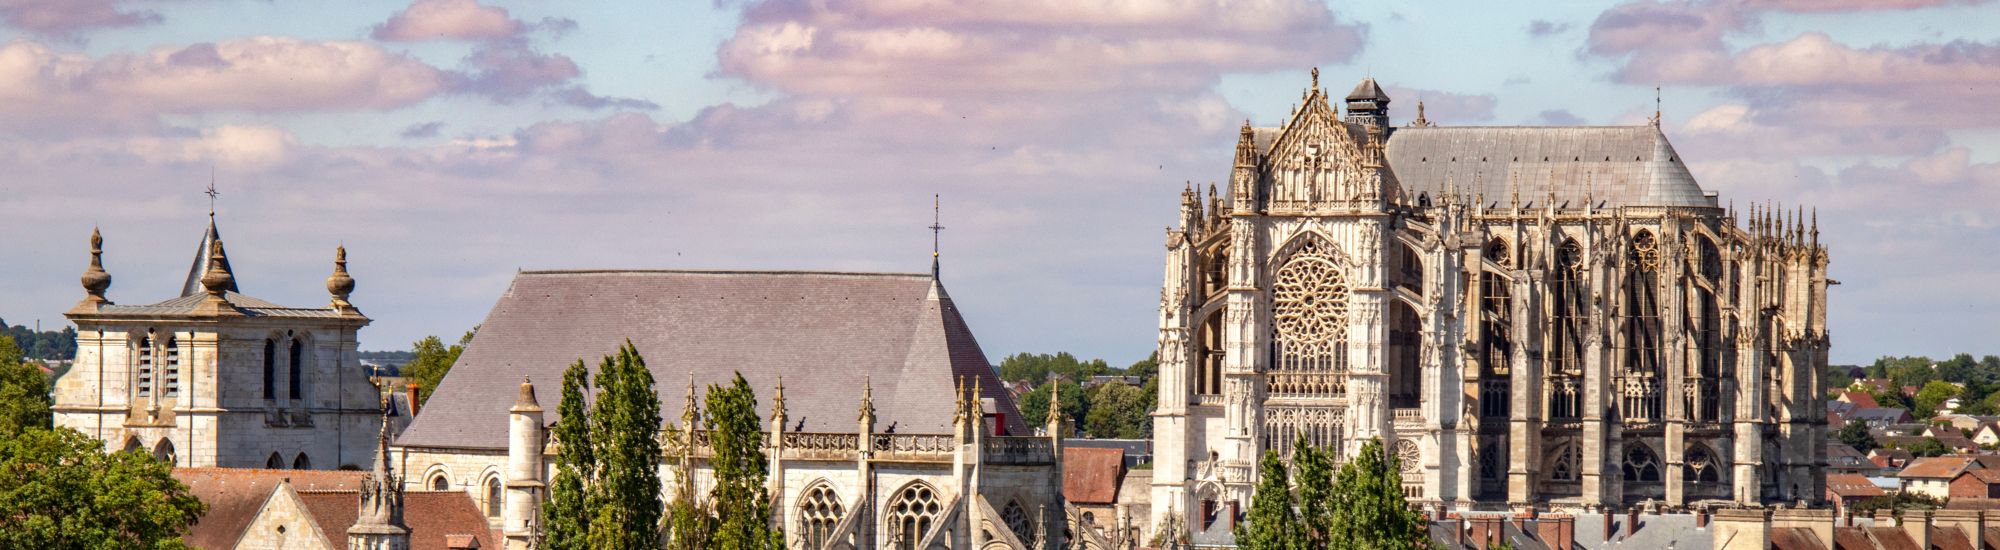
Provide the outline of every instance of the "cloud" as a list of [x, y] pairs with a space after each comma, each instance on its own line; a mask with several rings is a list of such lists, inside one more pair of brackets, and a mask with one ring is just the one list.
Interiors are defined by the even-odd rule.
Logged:
[[1744, 103], [1726, 103], [1711, 107], [1688, 119], [1674, 135], [1676, 144], [1684, 154], [1699, 158], [1729, 158], [1748, 157], [1781, 158], [1824, 156], [1926, 155], [1948, 144], [1944, 131], [1934, 128], [1908, 128], [1897, 126], [1862, 126], [1846, 128], [1830, 128], [1792, 124], [1774, 125], [1762, 122], [1758, 111]]
[[163, 19], [158, 13], [150, 10], [125, 10], [121, 0], [0, 0], [0, 21], [9, 26], [45, 36], [56, 37], [71, 37], [80, 32], [93, 29], [140, 26], [158, 23]]
[[1538, 19], [1531, 21], [1527, 28], [1528, 34], [1532, 37], [1544, 37], [1565, 32], [1573, 26], [1568, 23], [1560, 23]]
[[1324, 4], [1302, 0], [1266, 0], [1244, 4], [1215, 0], [1167, 3], [1092, 1], [971, 2], [938, 4], [890, 0], [864, 0], [830, 3], [801, 0], [775, 0], [746, 8], [743, 26], [719, 48], [721, 72], [792, 93], [819, 95], [860, 95], [929, 97], [1154, 90], [1186, 93], [1208, 88], [1223, 73], [1289, 69], [1349, 59], [1362, 48], [1365, 27], [1340, 21]]
[[1746, 0], [1744, 4], [1753, 8], [1795, 12], [1829, 12], [1883, 10], [1902, 10], [1957, 5], [1974, 5], [1987, 3], [1992, 0]]
[[431, 121], [423, 123], [412, 124], [399, 133], [400, 136], [407, 139], [420, 139], [436, 137], [445, 125], [444, 121]]
[[481, 5], [475, 0], [415, 0], [410, 6], [395, 14], [385, 22], [374, 27], [371, 36], [377, 40], [390, 41], [417, 41], [443, 39], [478, 40], [510, 37], [521, 31], [523, 26], [520, 22], [512, 19], [505, 8]]
[[1437, 124], [1456, 125], [1472, 122], [1491, 121], [1495, 115], [1496, 97], [1492, 94], [1468, 94], [1430, 90], [1385, 86], [1385, 91], [1395, 103], [1408, 103], [1412, 110], [1419, 101], [1425, 105], [1427, 119]]
[[81, 54], [57, 52], [39, 43], [16, 39], [0, 48], [0, 112], [21, 120], [84, 119], [216, 111], [277, 112], [397, 108], [413, 104], [443, 91], [447, 79], [441, 72], [418, 61], [363, 42], [318, 42], [286, 37], [261, 36], [221, 42], [162, 48], [136, 54], [116, 54], [94, 59]]
[[1537, 115], [1537, 119], [1541, 124], [1566, 126], [1583, 125], [1586, 121], [1566, 110], [1560, 109], [1554, 110], [1545, 110]]

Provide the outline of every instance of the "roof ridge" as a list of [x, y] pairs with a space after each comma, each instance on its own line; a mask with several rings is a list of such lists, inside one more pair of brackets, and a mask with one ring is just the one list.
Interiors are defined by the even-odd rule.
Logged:
[[929, 273], [903, 272], [878, 272], [815, 270], [754, 270], [732, 269], [547, 269], [545, 270], [520, 270], [519, 275], [582, 275], [627, 274], [639, 275], [658, 274], [713, 275], [717, 276], [738, 275], [799, 275], [904, 278], [931, 278]]

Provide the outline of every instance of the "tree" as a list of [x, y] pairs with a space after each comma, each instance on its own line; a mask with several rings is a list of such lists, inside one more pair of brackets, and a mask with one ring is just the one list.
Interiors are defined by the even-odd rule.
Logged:
[[22, 362], [23, 353], [11, 336], [0, 335], [0, 437], [14, 437], [27, 428], [48, 428], [51, 424], [51, 403], [49, 380], [37, 366]]
[[714, 547], [750, 550], [783, 548], [782, 532], [770, 528], [772, 510], [767, 490], [768, 462], [763, 450], [765, 443], [753, 390], [739, 372], [729, 386], [710, 386], [706, 398], [708, 413], [704, 420], [712, 447], [712, 457], [709, 462], [715, 478], [711, 498], [719, 518], [713, 539]]
[[1301, 516], [1309, 541], [1309, 548], [1327, 548], [1331, 543], [1335, 519], [1333, 505], [1336, 498], [1330, 454], [1326, 451], [1309, 445], [1302, 433], [1294, 445], [1295, 451], [1294, 463], [1298, 470], [1298, 492]]
[[544, 547], [550, 550], [583, 550], [588, 548], [587, 532], [591, 519], [590, 507], [586, 500], [586, 488], [596, 477], [597, 463], [590, 435], [588, 411], [585, 395], [589, 388], [589, 373], [583, 362], [579, 359], [564, 371], [558, 417], [550, 432], [558, 444], [555, 475], [551, 482], [548, 500], [542, 511], [545, 536]]
[[[1073, 382], [1051, 382], [1035, 389], [1024, 396], [1019, 405], [1021, 413], [1030, 425], [1037, 425], [1047, 416], [1050, 391], [1059, 391], [1062, 410], [1068, 418], [1088, 418], [1088, 404], [1081, 386]], [[1059, 390], [1052, 390], [1051, 387], [1059, 387]]]
[[[1961, 391], [1959, 387], [1950, 382], [1939, 380], [1927, 382], [1918, 392], [1916, 398], [1916, 405], [1919, 410], [1935, 412], [1948, 401], [1952, 398], [1957, 397]], [[1932, 415], [1926, 414], [1922, 418], [1928, 418]]]
[[1157, 375], [1158, 365], [1158, 354], [1156, 350], [1147, 358], [1136, 362], [1125, 369], [1123, 374], [1130, 376], [1137, 376], [1143, 379], [1149, 379]]
[[1235, 541], [1239, 547], [1248, 550], [1302, 550], [1308, 547], [1308, 539], [1305, 527], [1294, 510], [1287, 466], [1275, 450], [1267, 450], [1260, 463], [1260, 476], [1248, 516], [1235, 530]]
[[1934, 457], [1946, 454], [1952, 451], [1945, 446], [1938, 440], [1934, 438], [1927, 437], [1919, 441], [1911, 444], [1903, 449], [1909, 452], [1915, 457]]
[[412, 344], [413, 359], [401, 368], [401, 375], [410, 383], [417, 385], [417, 395], [412, 396], [420, 406], [424, 403], [441, 382], [478, 330], [476, 326], [471, 330], [467, 331], [455, 345], [447, 346], [436, 336], [428, 336]]
[[1094, 388], [1088, 392], [1087, 412], [1084, 421], [1085, 430], [1091, 437], [1106, 438], [1139, 439], [1150, 436], [1150, 414], [1153, 408], [1151, 402], [1141, 389], [1116, 381], [1112, 381]]
[[0, 489], [0, 547], [55, 549], [138, 548], [171, 549], [188, 548], [179, 538], [208, 508], [170, 475], [172, 466], [141, 452], [104, 453], [101, 441], [68, 428], [47, 429], [30, 427], [16, 437], [0, 438]]
[[1360, 452], [1351, 460], [1342, 466], [1334, 484], [1334, 531], [1330, 539], [1332, 548], [1398, 550], [1427, 548], [1425, 523], [1420, 513], [1410, 508], [1402, 492], [1399, 460], [1385, 449], [1380, 439], [1372, 439], [1361, 447]]
[[658, 438], [662, 419], [652, 376], [635, 346], [628, 340], [615, 355], [605, 357], [599, 365], [597, 379], [598, 394], [589, 415], [590, 438], [598, 466], [598, 474], [587, 493], [591, 521], [587, 537], [590, 547], [617, 550], [655, 549], [660, 547], [660, 529], [663, 507], [660, 492], [659, 468], [662, 454]]
[[1848, 421], [1837, 433], [1837, 439], [1862, 453], [1866, 453], [1881, 446], [1874, 439], [1870, 433], [1866, 423], [1858, 420]]

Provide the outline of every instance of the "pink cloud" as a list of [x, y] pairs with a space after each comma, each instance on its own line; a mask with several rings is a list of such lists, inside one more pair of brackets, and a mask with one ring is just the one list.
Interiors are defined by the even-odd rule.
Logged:
[[1427, 119], [1437, 124], [1456, 125], [1490, 121], [1494, 119], [1497, 100], [1493, 94], [1470, 94], [1431, 90], [1385, 86], [1385, 90], [1399, 109], [1407, 109], [1403, 116], [1414, 117], [1416, 105], [1420, 100], [1425, 106]]
[[10, 26], [45, 36], [68, 36], [87, 29], [125, 27], [157, 23], [162, 19], [158, 13], [148, 10], [129, 11], [121, 8], [122, 0], [0, 0], [0, 21]]
[[1003, 3], [997, 2], [942, 3], [911, 0], [857, 0], [830, 2], [775, 0], [746, 9], [744, 26], [720, 47], [721, 72], [794, 93], [926, 97], [1035, 93], [1097, 93], [1140, 90], [1189, 92], [1207, 88], [1221, 73], [1287, 69], [1347, 59], [1360, 50], [1364, 27], [1340, 22], [1323, 4], [1301, 0], [1267, 0], [1246, 5], [1219, 1], [1153, 3], [1108, 1]]
[[1748, 0], [1744, 3], [1751, 8], [1798, 12], [1823, 12], [1885, 10], [1902, 10], [1955, 5], [1971, 5], [1987, 3], [1991, 0]]
[[521, 31], [524, 24], [511, 18], [505, 8], [481, 5], [475, 0], [415, 0], [410, 6], [374, 28], [372, 35], [376, 40], [393, 41], [417, 41], [441, 39], [479, 40], [509, 37]]
[[1789, 158], [1802, 156], [1901, 155], [1923, 155], [1937, 150], [1948, 142], [1944, 132], [1935, 128], [1913, 128], [1901, 126], [1867, 125], [1833, 128], [1822, 125], [1768, 124], [1758, 119], [1769, 116], [1745, 103], [1725, 103], [1708, 108], [1685, 121], [1680, 128], [1670, 132], [1678, 150], [1692, 158], [1711, 159], [1755, 158]]

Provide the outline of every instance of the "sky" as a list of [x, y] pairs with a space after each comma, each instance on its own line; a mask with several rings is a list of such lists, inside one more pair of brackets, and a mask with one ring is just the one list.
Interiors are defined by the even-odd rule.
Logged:
[[375, 320], [359, 334], [362, 350], [403, 349], [426, 334], [453, 337], [481, 321], [517, 270], [563, 268], [780, 269], [919, 272], [929, 269], [933, 196], [941, 199], [943, 278], [989, 355], [1064, 351], [1126, 365], [1154, 349], [1165, 237], [1184, 186], [1225, 180], [1238, 125], [1274, 126], [1297, 100], [1313, 67], [1336, 90], [1373, 75], [1390, 92], [1393, 123], [1406, 123], [1420, 99], [1437, 125], [1645, 124], [1659, 98], [1665, 131], [1703, 185], [1731, 203], [1816, 208], [1838, 285], [1829, 292], [1834, 363], [1865, 363], [1884, 355], [2000, 354], [2000, 86], [2000, 4], [1989, 0], [1776, 0], [1581, 2], [1321, 2], [1313, 0], [711, 0], [584, 2], [445, 0], [284, 2], [261, 0], [0, 0], [0, 293], [0, 318], [54, 329], [79, 299], [92, 227], [102, 229], [113, 302], [139, 305], [172, 298], [196, 252], [216, 184], [215, 213], [243, 292], [290, 306], [324, 306], [334, 247], [346, 245], [357, 307]]

